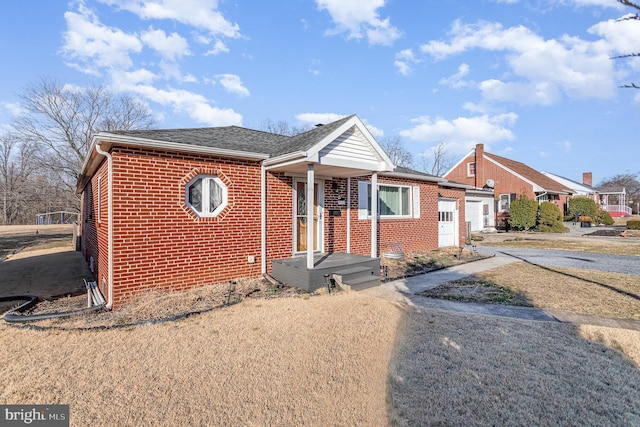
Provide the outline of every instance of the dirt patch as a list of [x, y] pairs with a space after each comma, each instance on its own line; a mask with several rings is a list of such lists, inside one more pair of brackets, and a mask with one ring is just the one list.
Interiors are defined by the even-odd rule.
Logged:
[[402, 253], [384, 254], [381, 258], [382, 280], [387, 281], [400, 279], [426, 273], [444, 268], [479, 260], [485, 258], [476, 252], [469, 246], [461, 249], [453, 247], [449, 248], [442, 248], [437, 250], [421, 252]]
[[[183, 291], [169, 291], [162, 289], [148, 291], [129, 300], [115, 311], [90, 312], [67, 317], [42, 320], [36, 323], [38, 328], [67, 329], [89, 329], [124, 328], [136, 326], [147, 326], [154, 323], [176, 320], [236, 304], [249, 299], [265, 299], [299, 297], [306, 298], [327, 293], [324, 288], [312, 294], [294, 287], [275, 285], [264, 279], [241, 279], [231, 284], [208, 285]], [[70, 296], [39, 302], [35, 307], [20, 314], [26, 316], [80, 310], [87, 306], [87, 296], [83, 294], [78, 296]]]
[[419, 293], [419, 295], [427, 297], [459, 301], [469, 301], [485, 303], [492, 303], [523, 306], [532, 306], [532, 304], [522, 292], [515, 292], [510, 289], [497, 285], [495, 283], [472, 276], [455, 281], [443, 284], [435, 288]]

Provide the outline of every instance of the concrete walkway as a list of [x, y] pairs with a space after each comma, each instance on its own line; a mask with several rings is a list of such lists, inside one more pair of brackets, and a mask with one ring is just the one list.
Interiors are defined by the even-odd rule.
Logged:
[[506, 317], [537, 321], [547, 321], [594, 325], [635, 330], [640, 331], [640, 321], [635, 320], [611, 318], [580, 314], [558, 310], [544, 310], [538, 308], [468, 302], [462, 302], [423, 297], [418, 294], [426, 290], [434, 288], [441, 284], [473, 275], [477, 273], [504, 265], [519, 261], [515, 258], [494, 256], [480, 260], [416, 276], [384, 283], [379, 286], [359, 291], [365, 294], [428, 309], [458, 312], [463, 313]]

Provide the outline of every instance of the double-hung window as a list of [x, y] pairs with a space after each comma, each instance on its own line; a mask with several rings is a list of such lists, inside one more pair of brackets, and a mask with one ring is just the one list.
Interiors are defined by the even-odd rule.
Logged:
[[216, 176], [210, 175], [198, 175], [187, 184], [186, 189], [186, 203], [189, 208], [200, 217], [213, 217], [217, 215], [226, 207], [228, 194], [226, 185]]
[[[405, 185], [378, 184], [378, 213], [380, 217], [387, 218], [403, 218], [419, 217], [419, 196], [420, 188]], [[371, 183], [367, 181], [359, 181], [359, 219], [371, 218]]]

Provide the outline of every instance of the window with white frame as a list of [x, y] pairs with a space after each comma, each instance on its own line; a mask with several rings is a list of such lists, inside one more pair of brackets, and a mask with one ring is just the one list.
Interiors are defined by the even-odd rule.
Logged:
[[226, 185], [216, 176], [212, 175], [198, 175], [189, 182], [186, 187], [186, 203], [189, 208], [200, 217], [213, 217], [217, 215], [226, 207], [228, 194]]
[[517, 199], [517, 195], [514, 193], [510, 193], [512, 194], [501, 194], [498, 203], [498, 211], [501, 212], [509, 212], [511, 202], [512, 202]]
[[468, 177], [472, 177], [476, 175], [476, 163], [474, 162], [471, 162], [467, 163], [467, 175]]
[[[395, 217], [419, 218], [420, 212], [420, 204], [419, 200], [420, 190], [420, 186], [413, 187], [405, 185], [378, 184], [378, 213], [380, 217], [386, 217], [390, 218]], [[371, 183], [367, 181], [359, 181], [359, 219], [365, 219], [371, 217]]]

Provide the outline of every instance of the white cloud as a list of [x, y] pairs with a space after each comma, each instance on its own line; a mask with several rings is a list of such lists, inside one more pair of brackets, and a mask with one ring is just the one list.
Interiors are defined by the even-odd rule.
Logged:
[[213, 55], [217, 55], [221, 53], [227, 53], [230, 51], [226, 44], [220, 40], [217, 40], [214, 44], [213, 48], [206, 52], [205, 56]]
[[413, 72], [413, 65], [421, 61], [416, 57], [412, 49], [405, 49], [395, 54], [395, 58], [394, 65], [397, 69], [400, 75], [407, 76]]
[[436, 59], [440, 60], [475, 49], [479, 49], [506, 53], [505, 60], [509, 70], [507, 74], [499, 79], [490, 79], [480, 83], [480, 89], [487, 100], [516, 102], [524, 104], [541, 104], [545, 105], [558, 101], [563, 95], [573, 98], [583, 99], [590, 98], [609, 98], [615, 95], [616, 89], [612, 62], [610, 58], [610, 50], [604, 41], [588, 42], [577, 37], [563, 36], [558, 39], [545, 40], [524, 26], [504, 28], [498, 23], [479, 22], [475, 24], [465, 24], [455, 21], [449, 34], [449, 41], [432, 41], [423, 45], [420, 50]]
[[19, 116], [23, 114], [27, 113], [27, 109], [23, 107], [20, 103], [16, 102], [15, 103], [9, 102], [2, 102], [0, 105], [6, 110], [13, 116]]
[[244, 86], [239, 76], [232, 74], [221, 74], [216, 76], [216, 77], [223, 88], [228, 92], [236, 94], [241, 97], [246, 97], [250, 95], [250, 91]]
[[72, 12], [66, 12], [64, 16], [67, 23], [67, 30], [64, 34], [64, 44], [61, 51], [68, 57], [81, 63], [72, 65], [76, 68], [91, 74], [97, 74], [99, 68], [114, 68], [127, 69], [132, 66], [131, 53], [139, 53], [142, 49], [142, 44], [136, 36], [128, 34], [119, 29], [108, 27], [100, 23], [96, 15], [80, 3], [78, 13]]
[[362, 119], [363, 122], [366, 127], [372, 135], [376, 138], [380, 138], [384, 137], [384, 131], [381, 129], [368, 122], [366, 119]]
[[218, 0], [98, 0], [105, 4], [118, 7], [133, 13], [145, 20], [173, 20], [205, 31], [214, 36], [222, 36], [230, 38], [240, 38], [239, 26], [228, 21], [218, 10]]
[[304, 124], [309, 124], [313, 125], [318, 124], [325, 124], [333, 122], [345, 117], [347, 116], [334, 113], [302, 113], [295, 116], [298, 121]]
[[432, 119], [426, 115], [412, 120], [414, 127], [400, 131], [400, 135], [407, 138], [418, 142], [435, 143], [446, 141], [453, 154], [465, 153], [479, 143], [485, 144], [499, 141], [512, 140], [514, 136], [510, 128], [514, 125], [518, 117], [514, 112], [495, 115], [482, 115], [470, 117], [461, 117], [451, 120], [440, 118]]
[[400, 30], [391, 24], [389, 18], [383, 19], [379, 17], [378, 9], [382, 8], [385, 4], [385, 0], [315, 0], [319, 10], [327, 10], [336, 25], [334, 29], [327, 31], [327, 34], [332, 35], [347, 32], [349, 40], [350, 38], [360, 39], [366, 37], [370, 44], [392, 45], [401, 35]]
[[175, 61], [185, 55], [189, 55], [190, 54], [187, 41], [175, 32], [167, 36], [163, 30], [150, 28], [152, 29], [142, 33], [141, 38], [146, 44], [155, 50], [165, 59], [171, 61]]
[[572, 144], [568, 141], [564, 140], [566, 141], [563, 141], [555, 143], [556, 147], [557, 146], [565, 152], [571, 152], [572, 148]]
[[439, 83], [450, 87], [455, 89], [467, 86], [470, 83], [462, 79], [469, 74], [470, 68], [468, 64], [462, 63], [458, 68], [458, 72], [451, 76], [441, 79]]
[[147, 85], [138, 85], [129, 89], [152, 101], [162, 105], [169, 106], [179, 112], [186, 114], [190, 117], [199, 122], [209, 126], [215, 126], [242, 125], [242, 115], [238, 114], [232, 109], [221, 109], [216, 107], [212, 107], [204, 96], [189, 91], [172, 89], [166, 90], [160, 89]]

